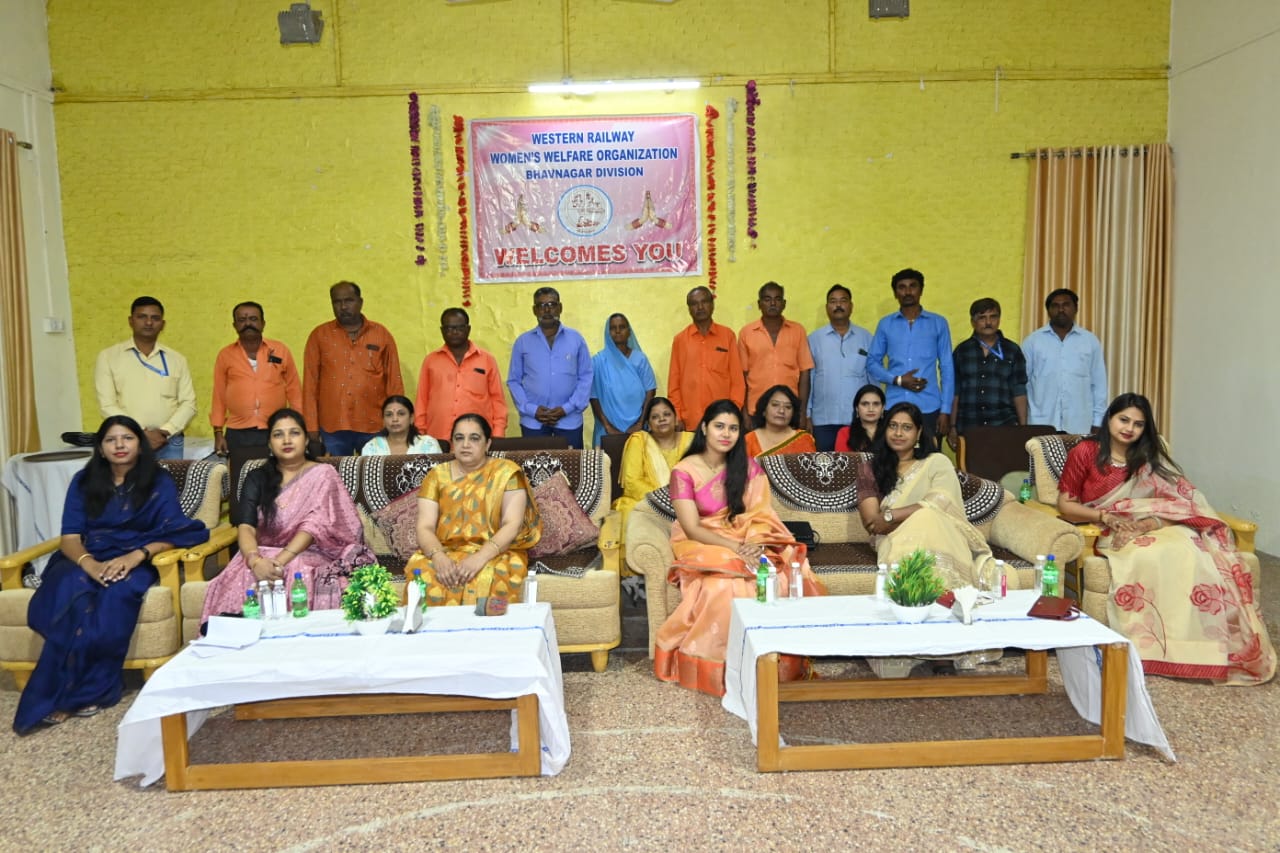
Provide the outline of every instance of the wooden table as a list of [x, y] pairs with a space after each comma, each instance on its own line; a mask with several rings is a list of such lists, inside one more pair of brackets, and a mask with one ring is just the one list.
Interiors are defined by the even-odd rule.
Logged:
[[[757, 766], [760, 771], [842, 769], [1048, 762], [1124, 758], [1128, 697], [1137, 696], [1137, 717], [1128, 736], [1152, 743], [1172, 757], [1146, 693], [1138, 658], [1125, 638], [1085, 616], [1072, 622], [1050, 622], [1024, 617], [1035, 595], [1016, 591], [1004, 603], [981, 609], [973, 626], [949, 619], [913, 625], [898, 623], [869, 596], [802, 600], [770, 606], [742, 599], [734, 602], [726, 666], [725, 708], [749, 721], [757, 747]], [[1047, 650], [1060, 648], [1059, 663], [1069, 695], [1082, 715], [1101, 726], [1098, 734], [883, 743], [787, 746], [780, 738], [779, 713], [781, 703], [869, 699], [1018, 695], [1047, 693]], [[1024, 673], [893, 679], [822, 680], [778, 683], [779, 653], [834, 657], [945, 655], [1001, 646], [1027, 649]]]
[[[569, 759], [569, 741], [557, 644], [549, 604], [515, 605], [502, 617], [476, 617], [469, 607], [443, 607], [431, 610], [419, 633], [363, 637], [347, 633], [339, 611], [319, 611], [301, 620], [271, 620], [263, 623], [265, 632], [291, 632], [294, 636], [266, 636], [247, 648], [201, 657], [189, 646], [146, 683], [120, 725], [115, 779], [141, 774], [144, 786], [164, 776], [169, 790], [276, 787], [556, 774]], [[191, 764], [188, 740], [214, 708], [234, 705], [236, 720], [507, 710], [513, 712], [512, 751], [457, 755], [416, 755], [372, 758], [281, 761], [258, 760], [226, 764]]]

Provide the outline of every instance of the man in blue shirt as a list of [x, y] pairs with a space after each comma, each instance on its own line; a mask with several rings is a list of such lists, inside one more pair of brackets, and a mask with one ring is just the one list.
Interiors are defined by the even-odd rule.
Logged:
[[588, 405], [593, 376], [591, 358], [586, 342], [577, 331], [561, 325], [562, 306], [558, 292], [554, 288], [543, 287], [535, 291], [532, 308], [539, 325], [517, 337], [513, 345], [507, 383], [520, 418], [522, 436], [564, 436], [573, 448], [583, 448], [583, 413]]
[[856, 391], [868, 382], [866, 363], [872, 338], [869, 331], [850, 322], [853, 304], [850, 290], [836, 283], [827, 291], [826, 308], [829, 324], [814, 331], [808, 337], [811, 354], [815, 365], [812, 374], [809, 418], [818, 451], [834, 451], [836, 436], [840, 428], [853, 422], [853, 399]]
[[1100, 426], [1108, 403], [1108, 381], [1100, 343], [1094, 335], [1074, 323], [1078, 307], [1078, 295], [1064, 288], [1053, 291], [1044, 302], [1051, 322], [1028, 335], [1023, 344], [1028, 376], [1028, 422], [1032, 424], [1048, 424], [1069, 433], [1086, 434]]
[[944, 436], [949, 432], [951, 404], [954, 392], [954, 369], [949, 325], [943, 317], [923, 309], [920, 303], [925, 279], [921, 272], [907, 268], [893, 275], [891, 286], [901, 309], [882, 318], [877, 327], [867, 359], [867, 372], [872, 379], [886, 385], [886, 408], [901, 402], [910, 402], [918, 406], [924, 417], [924, 437], [936, 444], [935, 436]]

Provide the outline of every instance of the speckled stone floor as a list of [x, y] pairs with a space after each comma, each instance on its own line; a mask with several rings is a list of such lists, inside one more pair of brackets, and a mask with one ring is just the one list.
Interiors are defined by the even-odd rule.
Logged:
[[[627, 608], [623, 646], [604, 673], [592, 673], [586, 655], [563, 658], [573, 755], [558, 777], [279, 790], [169, 793], [160, 785], [140, 790], [134, 781], [112, 782], [116, 727], [131, 699], [93, 719], [78, 719], [26, 738], [5, 734], [5, 784], [0, 789], [0, 850], [412, 850], [453, 847], [475, 850], [722, 850], [1275, 850], [1280, 848], [1280, 811], [1274, 806], [1280, 763], [1280, 685], [1230, 689], [1151, 677], [1148, 688], [1179, 761], [1170, 764], [1149, 748], [1130, 743], [1122, 762], [770, 774], [757, 774], [746, 724], [722, 710], [715, 699], [654, 681], [645, 652], [645, 622], [639, 610]], [[1051, 658], [1048, 696], [799, 705], [783, 709], [783, 735], [797, 742], [836, 738], [874, 740], [1087, 730], [1066, 701]], [[192, 742], [194, 761], [253, 756], [268, 746], [281, 757], [344, 757], [360, 741], [365, 754], [389, 754], [408, 747], [444, 752], [503, 747], [507, 717], [497, 714], [233, 723], [226, 713], [214, 717]], [[1264, 559], [1263, 604], [1273, 624], [1280, 609], [1280, 558]], [[7, 674], [0, 683], [0, 713], [11, 719], [17, 696]], [[826, 668], [859, 667], [860, 663], [823, 663]]]

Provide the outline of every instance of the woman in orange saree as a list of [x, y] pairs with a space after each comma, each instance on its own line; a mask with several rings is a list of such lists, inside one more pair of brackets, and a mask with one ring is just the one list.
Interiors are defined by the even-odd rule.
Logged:
[[[825, 589], [809, 569], [804, 546], [797, 544], [771, 507], [769, 482], [762, 468], [745, 453], [740, 411], [732, 401], [720, 399], [707, 408], [687, 454], [672, 470], [670, 491], [677, 518], [672, 529], [673, 564], [667, 580], [680, 586], [683, 600], [660, 628], [655, 640], [655, 677], [719, 697], [724, 695], [724, 663], [732, 599], [756, 596], [756, 567], [763, 554], [778, 570], [778, 596], [788, 595], [791, 563], [801, 564], [805, 595], [825, 595]], [[779, 661], [783, 681], [805, 677], [808, 668], [805, 659], [787, 656]]]
[[799, 428], [802, 413], [799, 398], [787, 385], [774, 385], [759, 397], [754, 416], [759, 427], [746, 433], [744, 441], [747, 454], [752, 458], [768, 455], [811, 453], [817, 450], [813, 435]]

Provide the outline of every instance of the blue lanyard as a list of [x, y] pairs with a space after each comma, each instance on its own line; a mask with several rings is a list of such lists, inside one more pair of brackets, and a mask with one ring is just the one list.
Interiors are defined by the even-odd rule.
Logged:
[[998, 340], [994, 348], [988, 347], [981, 339], [977, 339], [980, 345], [987, 352], [995, 355], [998, 360], [1003, 360], [1003, 355], [1002, 350]]
[[167, 361], [162, 350], [159, 353], [163, 369], [158, 369], [143, 359], [141, 353], [134, 347], [135, 356], [143, 367], [163, 377], [169, 377], [169, 372], [167, 365]]

